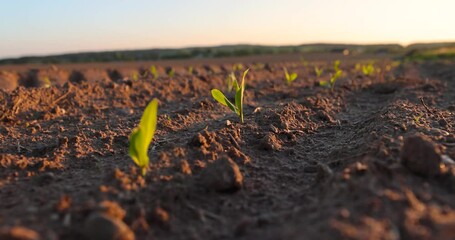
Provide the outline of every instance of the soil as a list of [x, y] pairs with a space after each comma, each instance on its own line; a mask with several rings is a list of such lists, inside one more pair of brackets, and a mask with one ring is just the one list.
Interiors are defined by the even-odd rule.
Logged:
[[[159, 78], [144, 74], [148, 68], [127, 66], [103, 67], [88, 64], [84, 67], [54, 66], [3, 69], [0, 75], [0, 192], [0, 239], [339, 239], [455, 239], [455, 161], [455, 62], [409, 63], [393, 68], [388, 60], [376, 61], [382, 72], [367, 77], [353, 67], [359, 60], [342, 60], [343, 76], [337, 81], [333, 91], [319, 86], [313, 68], [314, 64], [324, 67], [325, 72], [320, 79], [328, 80], [335, 59], [303, 62], [281, 60], [261, 63], [245, 62], [244, 66], [252, 68], [246, 78], [245, 106], [245, 123], [241, 125], [237, 116], [213, 100], [209, 93], [212, 88], [226, 89], [225, 78], [232, 70], [232, 64], [183, 62], [174, 66], [175, 77], [165, 76], [165, 66], [158, 66]], [[128, 139], [132, 129], [136, 126], [147, 103], [154, 98], [159, 98], [159, 117], [156, 135], [149, 149], [150, 169], [143, 178], [128, 154]], [[290, 86], [285, 83], [282, 66], [300, 76]], [[189, 74], [185, 67], [193, 64], [195, 70]]]

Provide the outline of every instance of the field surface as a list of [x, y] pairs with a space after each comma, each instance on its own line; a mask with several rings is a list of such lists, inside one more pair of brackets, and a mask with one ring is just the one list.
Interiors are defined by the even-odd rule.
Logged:
[[[0, 239], [341, 239], [455, 239], [455, 73], [455, 63], [438, 61], [415, 63], [398, 63], [385, 56], [374, 59], [375, 72], [367, 76], [355, 65], [369, 63], [367, 59], [330, 55], [302, 60], [293, 55], [277, 57], [266, 57], [207, 61], [175, 61], [152, 63], [2, 66], [0, 76], [0, 155]], [[149, 149], [150, 169], [143, 178], [128, 155], [129, 135], [138, 123], [145, 107], [153, 98], [159, 98], [159, 113], [157, 131]], [[234, 71], [233, 64], [240, 61], [250, 69], [246, 79], [245, 102], [245, 124], [240, 124], [237, 115], [211, 98], [210, 89], [217, 88], [227, 92], [226, 77], [232, 70], [240, 78], [243, 70]], [[341, 59], [342, 76], [336, 81], [334, 89], [319, 86], [319, 80], [329, 80], [335, 59]], [[283, 67], [298, 74], [297, 80], [288, 86], [284, 78]], [[149, 71], [150, 64], [156, 64], [159, 77], [154, 78]], [[322, 76], [316, 77], [314, 66], [323, 68]], [[176, 72], [172, 77], [166, 75], [166, 67]]]

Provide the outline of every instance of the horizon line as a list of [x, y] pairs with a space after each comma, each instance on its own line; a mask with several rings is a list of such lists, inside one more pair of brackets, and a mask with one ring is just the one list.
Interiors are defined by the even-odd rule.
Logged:
[[433, 41], [420, 41], [412, 42], [405, 44], [397, 42], [373, 42], [369, 43], [347, 42], [339, 41], [341, 42], [320, 41], [322, 42], [308, 42], [296, 44], [272, 44], [250, 43], [236, 43], [214, 44], [203, 45], [203, 44], [176, 46], [161, 46], [142, 48], [128, 48], [89, 50], [91, 49], [84, 50], [68, 51], [51, 53], [35, 54], [29, 54], [16, 56], [12, 56], [0, 57], [0, 61], [7, 60], [12, 60], [26, 58], [32, 58], [47, 57], [69, 55], [73, 55], [91, 53], [98, 53], [121, 52], [135, 51], [152, 50], [175, 50], [197, 48], [212, 48], [228, 46], [251, 46], [274, 47], [299, 46], [310, 45], [351, 45], [364, 46], [387, 45], [398, 45], [404, 48], [414, 45], [423, 44], [449, 44], [454, 43], [455, 45], [455, 40], [437, 40]]

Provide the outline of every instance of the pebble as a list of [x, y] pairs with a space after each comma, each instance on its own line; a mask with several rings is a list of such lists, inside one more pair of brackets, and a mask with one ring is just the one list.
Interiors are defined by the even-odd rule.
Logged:
[[234, 192], [242, 188], [243, 184], [243, 176], [237, 164], [231, 159], [227, 157], [223, 157], [210, 164], [202, 171], [201, 175], [201, 179], [203, 184], [206, 188], [210, 190], [214, 190], [220, 192]]
[[441, 158], [440, 151], [433, 143], [429, 138], [423, 135], [415, 135], [405, 139], [404, 144], [402, 150], [401, 158], [402, 164], [406, 167], [411, 171], [416, 174], [429, 177], [430, 176], [434, 176], [440, 174], [440, 168]]

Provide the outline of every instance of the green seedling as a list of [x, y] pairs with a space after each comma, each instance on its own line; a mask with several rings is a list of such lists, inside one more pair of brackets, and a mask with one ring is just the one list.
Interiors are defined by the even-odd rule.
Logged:
[[341, 70], [337, 70], [335, 74], [331, 74], [331, 77], [329, 81], [321, 81], [320, 80], [319, 85], [325, 87], [330, 87], [332, 92], [334, 89], [335, 84], [338, 78], [342, 75], [342, 71]]
[[314, 67], [314, 71], [318, 79], [322, 74], [323, 72], [323, 68], [320, 68], [316, 66]]
[[240, 63], [236, 63], [238, 64], [234, 64], [233, 67], [233, 71], [240, 71], [244, 69], [244, 65]]
[[153, 78], [153, 79], [157, 79], [158, 77], [158, 73], [157, 69], [155, 65], [152, 65], [150, 68], [150, 73], [152, 74]]
[[248, 74], [249, 69], [248, 69], [244, 71], [241, 84], [240, 84], [236, 90], [235, 99], [235, 104], [234, 104], [230, 101], [228, 99], [220, 90], [216, 89], [212, 89], [211, 92], [213, 98], [221, 104], [228, 107], [229, 108], [239, 116], [242, 124], [244, 121], [243, 106], [243, 102], [245, 86], [245, 79], [247, 72]]
[[253, 65], [253, 69], [256, 70], [260, 70], [264, 69], [265, 65], [264, 63], [256, 63]]
[[189, 66], [187, 69], [189, 74], [192, 75], [193, 75], [194, 71], [194, 70], [193, 66]]
[[170, 76], [170, 78], [174, 77], [175, 73], [175, 70], [172, 68], [170, 68], [166, 70], [166, 72], [169, 78]]
[[340, 60], [336, 60], [334, 63], [334, 67], [335, 73], [341, 70], [340, 69], [339, 67], [341, 63]]
[[157, 122], [158, 104], [158, 100], [155, 98], [149, 103], [145, 109], [141, 119], [138, 127], [134, 129], [130, 136], [129, 150], [129, 154], [135, 163], [141, 170], [141, 175], [145, 176], [149, 166], [148, 148], [153, 138], [156, 128]]
[[423, 116], [423, 114], [416, 116], [414, 116], [414, 121], [416, 125], [420, 125], [420, 120]]
[[290, 74], [289, 73], [286, 67], [283, 68], [284, 71], [286, 80], [288, 85], [291, 85], [292, 82], [296, 80], [297, 76], [298, 76], [297, 73], [294, 72]]
[[227, 76], [226, 80], [227, 84], [227, 88], [228, 92], [231, 92], [233, 90], [238, 91], [239, 87], [237, 79], [234, 72], [232, 72]]
[[51, 87], [51, 82], [49, 77], [47, 76], [46, 75], [43, 79], [43, 84], [44, 82], [43, 86], [44, 88], [48, 88]]
[[362, 66], [360, 63], [356, 63], [355, 66], [355, 72], [357, 72], [361, 71], [362, 67]]
[[133, 72], [132, 76], [132, 80], [136, 82], [137, 81], [139, 80], [139, 73], [137, 72]]
[[365, 76], [369, 76], [373, 74], [375, 71], [375, 66], [374, 68], [373, 64], [369, 63], [368, 65], [362, 65], [362, 72]]

